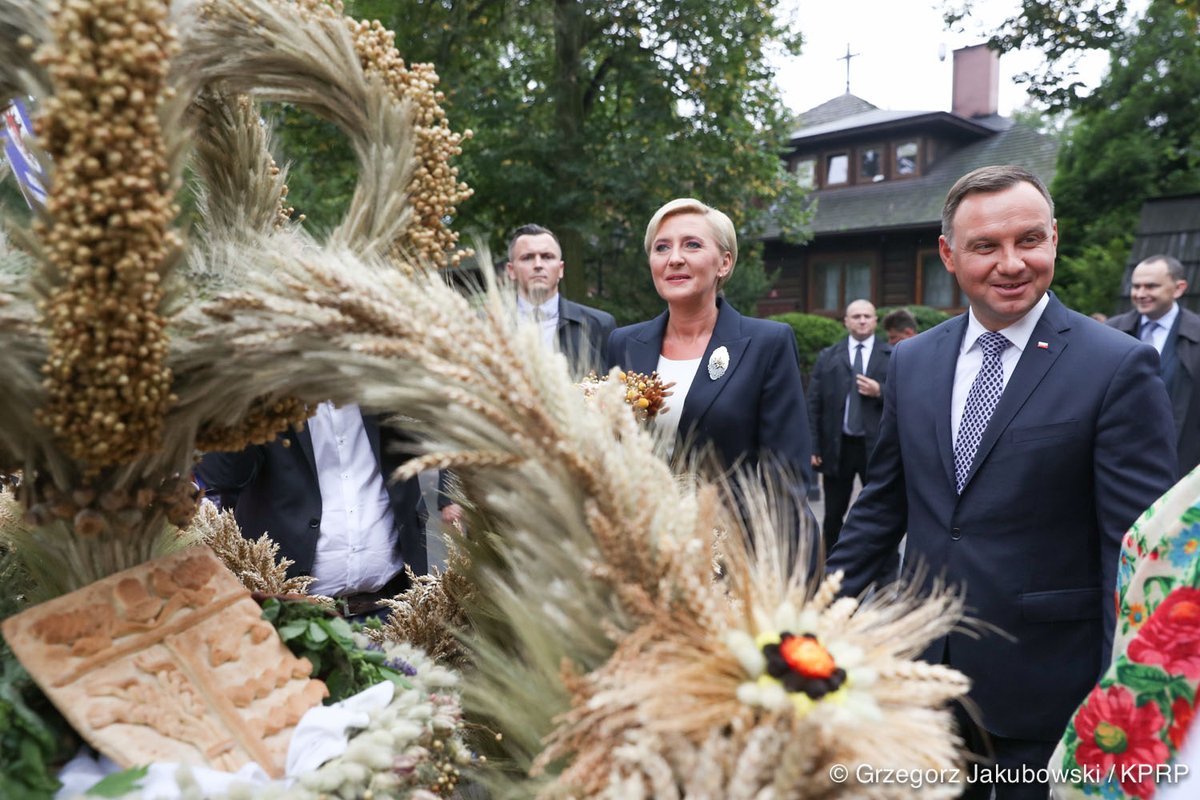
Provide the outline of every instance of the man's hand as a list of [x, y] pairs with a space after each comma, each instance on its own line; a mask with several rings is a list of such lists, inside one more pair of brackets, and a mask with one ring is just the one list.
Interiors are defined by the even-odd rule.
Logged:
[[463, 510], [460, 505], [453, 503], [442, 508], [440, 512], [442, 522], [446, 525], [451, 526], [460, 527], [463, 514]]
[[818, 455], [811, 455], [811, 463], [813, 467], [820, 467], [822, 464], [822, 458]]
[[881, 396], [881, 386], [879, 382], [862, 374], [856, 376], [857, 389], [860, 394], [866, 397], [870, 397], [875, 398]]

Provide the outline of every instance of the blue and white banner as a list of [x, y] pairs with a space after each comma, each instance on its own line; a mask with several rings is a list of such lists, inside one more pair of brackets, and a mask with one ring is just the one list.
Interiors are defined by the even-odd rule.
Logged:
[[30, 208], [41, 208], [45, 206], [46, 194], [42, 178], [42, 169], [25, 142], [33, 139], [32, 125], [24, 107], [16, 98], [2, 110], [3, 128], [4, 156]]

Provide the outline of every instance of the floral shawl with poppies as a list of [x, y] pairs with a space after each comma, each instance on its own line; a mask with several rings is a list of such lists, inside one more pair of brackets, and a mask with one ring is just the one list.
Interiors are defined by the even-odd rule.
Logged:
[[1114, 659], [1105, 674], [1076, 711], [1049, 764], [1058, 797], [1152, 798], [1157, 788], [1155, 769], [1166, 769], [1181, 748], [1193, 720], [1200, 671], [1200, 470], [1195, 470], [1178, 483], [1144, 513], [1125, 536], [1121, 552], [1116, 595], [1117, 623], [1114, 639]]

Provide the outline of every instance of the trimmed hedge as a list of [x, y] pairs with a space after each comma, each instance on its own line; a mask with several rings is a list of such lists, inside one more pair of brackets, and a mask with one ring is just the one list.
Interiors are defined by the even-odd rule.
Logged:
[[791, 327], [795, 335], [799, 351], [801, 372], [806, 383], [810, 372], [820, 351], [846, 335], [847, 331], [842, 323], [822, 316], [798, 312], [790, 312], [771, 316], [769, 319], [785, 323]]

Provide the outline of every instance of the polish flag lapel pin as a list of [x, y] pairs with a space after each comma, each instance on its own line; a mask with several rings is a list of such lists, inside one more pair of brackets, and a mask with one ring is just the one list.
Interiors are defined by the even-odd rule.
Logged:
[[1044, 341], [1038, 341], [1037, 346], [1039, 349], [1048, 350], [1050, 345]]

